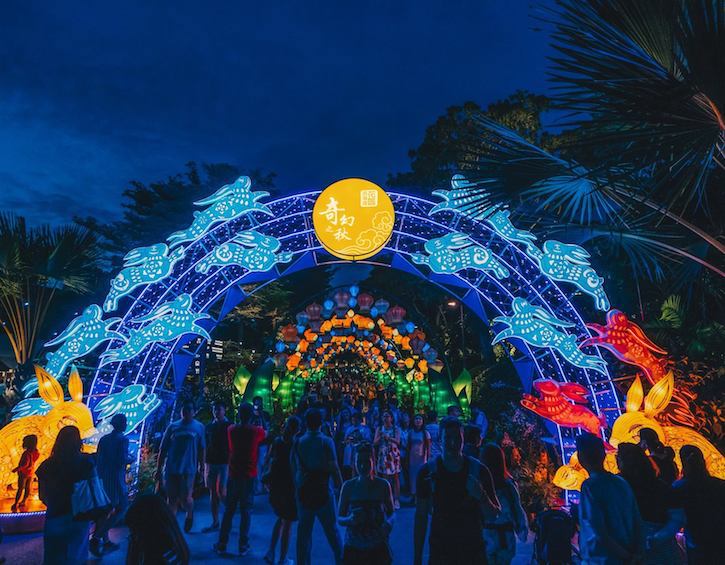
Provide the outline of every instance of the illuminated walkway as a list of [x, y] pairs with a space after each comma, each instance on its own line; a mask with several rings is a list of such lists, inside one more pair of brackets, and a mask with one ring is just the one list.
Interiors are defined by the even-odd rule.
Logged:
[[[195, 516], [194, 531], [187, 535], [193, 563], [203, 563], [207, 565], [235, 562], [254, 564], [262, 564], [274, 521], [274, 517], [266, 497], [256, 497], [257, 507], [253, 515], [250, 536], [251, 554], [241, 559], [238, 555], [218, 556], [210, 549], [217, 538], [217, 533], [201, 534], [200, 529], [209, 524], [208, 501], [197, 501], [199, 509]], [[0, 546], [0, 556], [5, 556], [8, 562], [17, 565], [37, 565], [42, 562], [42, 539], [41, 534], [7, 536]], [[412, 533], [414, 512], [413, 508], [403, 508], [396, 513], [396, 521], [391, 538], [391, 543], [395, 558], [393, 562], [407, 565], [412, 563]], [[127, 531], [124, 527], [111, 531], [111, 538], [121, 544], [121, 549], [102, 558], [89, 560], [88, 563], [110, 565], [125, 565], [126, 537]], [[317, 523], [314, 530], [313, 549], [313, 563], [332, 563], [332, 556], [320, 527]], [[530, 563], [532, 547], [530, 543], [523, 546], [519, 545], [519, 554], [513, 563], [522, 565]], [[229, 546], [232, 549], [236, 547], [237, 528], [232, 530]], [[293, 528], [292, 549], [294, 549], [295, 537]]]

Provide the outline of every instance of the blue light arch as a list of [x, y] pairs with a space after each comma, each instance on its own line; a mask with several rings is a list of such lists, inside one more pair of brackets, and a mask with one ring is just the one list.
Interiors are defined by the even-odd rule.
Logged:
[[[581, 315], [568, 296], [572, 291], [557, 284], [544, 274], [523, 247], [504, 239], [486, 223], [448, 210], [430, 215], [436, 204], [424, 198], [389, 191], [396, 213], [393, 235], [383, 250], [363, 263], [397, 269], [443, 288], [461, 301], [486, 324], [495, 316], [510, 315], [512, 298], [520, 297], [559, 318], [575, 324], [569, 330], [580, 341], [590, 336]], [[153, 308], [184, 293], [192, 295], [194, 311], [208, 313], [219, 308], [219, 315], [199, 322], [209, 333], [238, 304], [247, 298], [240, 285], [259, 283], [255, 291], [270, 282], [302, 270], [343, 262], [327, 253], [314, 235], [312, 209], [320, 190], [280, 197], [266, 204], [272, 215], [255, 212], [221, 223], [186, 248], [184, 258], [175, 265], [171, 276], [141, 288], [121, 300], [119, 310], [122, 320], [116, 329], [126, 334], [137, 326], [132, 320], [150, 312]], [[143, 384], [165, 402], [166, 412], [159, 409], [155, 417], [164, 417], [173, 403], [176, 391], [200, 347], [198, 336], [185, 335], [169, 343], [153, 344], [139, 355], [127, 361], [111, 363], [95, 370], [87, 402], [93, 411], [103, 398], [133, 384]], [[515, 338], [516, 350], [513, 361], [527, 392], [533, 379], [541, 377], [580, 383], [589, 389], [594, 410], [604, 415], [609, 425], [621, 414], [620, 403], [608, 371], [606, 375], [571, 365], [550, 348], [533, 348]], [[437, 274], [411, 260], [411, 255], [421, 253], [426, 241], [461, 231], [472, 240], [492, 251], [511, 273], [500, 280], [487, 271], [467, 269], [454, 274]], [[264, 272], [252, 272], [234, 264], [202, 274], [194, 267], [216, 247], [250, 228], [276, 238], [283, 244], [280, 252], [292, 253], [292, 260]], [[575, 431], [546, 422], [557, 435], [560, 451], [566, 461], [574, 450]], [[139, 457], [139, 447], [150, 424], [148, 420], [130, 437]], [[104, 352], [119, 347], [122, 341], [106, 342]], [[602, 358], [598, 350], [592, 346], [585, 353]], [[173, 388], [166, 388], [170, 370], [173, 377]]]

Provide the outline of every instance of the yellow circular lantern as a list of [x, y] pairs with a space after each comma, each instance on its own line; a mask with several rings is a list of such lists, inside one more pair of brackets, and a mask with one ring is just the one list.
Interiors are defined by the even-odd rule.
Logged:
[[395, 217], [395, 212], [390, 197], [376, 184], [362, 178], [348, 178], [336, 182], [327, 187], [319, 196], [313, 208], [313, 223], [316, 236], [324, 248], [334, 256], [351, 261], [369, 258], [379, 252], [389, 240], [392, 234]]

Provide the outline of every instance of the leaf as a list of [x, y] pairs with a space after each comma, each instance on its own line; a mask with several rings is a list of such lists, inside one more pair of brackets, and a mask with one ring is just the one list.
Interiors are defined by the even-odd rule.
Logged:
[[642, 383], [640, 377], [637, 376], [627, 392], [626, 399], [626, 413], [632, 413], [636, 412], [640, 409], [644, 395]]
[[674, 390], [674, 376], [671, 370], [668, 374], [654, 385], [645, 398], [644, 409], [645, 416], [652, 417], [661, 412], [669, 403], [672, 397]]
[[673, 328], [678, 329], [682, 327], [685, 314], [682, 304], [681, 296], [676, 295], [671, 295], [662, 303], [661, 310], [660, 320], [668, 323]]

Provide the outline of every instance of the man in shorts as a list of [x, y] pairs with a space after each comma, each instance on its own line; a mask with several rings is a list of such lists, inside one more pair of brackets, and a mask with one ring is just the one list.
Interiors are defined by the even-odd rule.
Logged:
[[225, 498], [228, 473], [229, 450], [228, 429], [231, 424], [226, 418], [224, 402], [216, 401], [213, 405], [213, 412], [214, 420], [206, 426], [206, 486], [210, 489], [212, 524], [201, 531], [206, 533], [219, 529], [219, 502]]
[[167, 499], [174, 516], [179, 508], [186, 511], [186, 518], [184, 524], [184, 531], [188, 533], [193, 525], [193, 493], [194, 481], [196, 474], [201, 472], [201, 465], [205, 458], [205, 430], [203, 425], [194, 418], [195, 410], [194, 404], [188, 401], [183, 404], [181, 412], [181, 419], [173, 422], [167, 427], [161, 443], [156, 474], [157, 481], [163, 474]]

